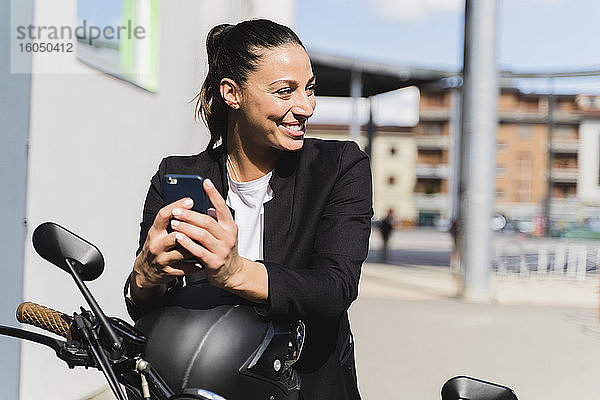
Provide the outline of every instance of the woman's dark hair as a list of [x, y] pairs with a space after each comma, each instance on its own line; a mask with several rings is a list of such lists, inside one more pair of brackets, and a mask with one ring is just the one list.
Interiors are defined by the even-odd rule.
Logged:
[[227, 118], [228, 108], [220, 94], [220, 83], [223, 78], [230, 78], [243, 88], [250, 72], [255, 70], [263, 55], [265, 50], [272, 49], [285, 44], [296, 44], [304, 47], [297, 35], [290, 28], [266, 19], [255, 19], [241, 22], [235, 25], [223, 24], [215, 26], [208, 34], [206, 44], [207, 49], [209, 70], [200, 92], [197, 96], [195, 115], [203, 119], [209, 128], [211, 136], [208, 148], [212, 148], [220, 139], [225, 139], [226, 135], [228, 122]]

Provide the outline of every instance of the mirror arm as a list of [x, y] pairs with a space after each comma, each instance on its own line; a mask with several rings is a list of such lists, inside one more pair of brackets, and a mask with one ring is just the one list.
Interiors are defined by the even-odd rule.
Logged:
[[73, 265], [76, 261], [66, 258], [65, 261], [67, 267], [86, 301], [99, 322], [100, 322], [102, 328], [107, 335], [110, 342], [111, 349], [111, 354], [116, 352], [120, 357], [122, 348], [122, 340], [115, 332], [105, 315], [76, 270]]
[[102, 371], [106, 378], [113, 393], [118, 400], [125, 400], [127, 399], [121, 388], [117, 377], [106, 355], [102, 349], [101, 344], [90, 322], [80, 315], [75, 314], [74, 317], [74, 323], [78, 331], [88, 344], [88, 348], [97, 364], [98, 368]]

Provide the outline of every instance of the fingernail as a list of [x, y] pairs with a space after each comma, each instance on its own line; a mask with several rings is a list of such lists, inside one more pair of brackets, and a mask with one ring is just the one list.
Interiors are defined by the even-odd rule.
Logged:
[[209, 188], [213, 188], [214, 186], [214, 185], [210, 179], [205, 179], [206, 185]]
[[176, 240], [181, 241], [184, 239], [184, 235], [183, 234], [178, 232], [175, 236], [176, 236]]
[[182, 210], [177, 208], [176, 208], [172, 210], [172, 215], [176, 216], [180, 216], [182, 214]]
[[176, 220], [171, 220], [171, 224], [173, 227], [177, 227], [180, 223], [180, 221]]
[[193, 206], [193, 200], [191, 199], [186, 199], [183, 203], [183, 204], [185, 207], [189, 207]]

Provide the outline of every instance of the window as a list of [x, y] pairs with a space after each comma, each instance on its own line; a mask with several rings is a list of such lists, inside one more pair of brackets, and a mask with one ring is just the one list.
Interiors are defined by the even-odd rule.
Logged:
[[518, 137], [521, 139], [531, 139], [533, 135], [533, 126], [531, 125], [518, 125], [517, 129]]
[[443, 125], [440, 123], [424, 123], [422, 126], [422, 131], [424, 135], [438, 136], [443, 134]]
[[563, 139], [577, 139], [577, 132], [575, 127], [562, 125], [563, 126], [559, 125], [553, 127], [552, 137], [554, 138]]
[[395, 156], [397, 152], [395, 147], [393, 145], [389, 150], [391, 156]]
[[526, 99], [522, 99], [521, 103], [522, 109], [523, 111], [532, 112], [537, 112], [538, 110], [538, 99], [536, 98], [530, 98]]
[[130, 82], [151, 92], [156, 92], [158, 88], [159, 62], [160, 58], [159, 47], [159, 26], [160, 6], [157, 0], [144, 1], [122, 0], [77, 0], [77, 17], [79, 26], [94, 25], [98, 31], [86, 30], [80, 31], [78, 27], [75, 33], [78, 42], [76, 49], [77, 58], [82, 62], [109, 74]]
[[388, 179], [388, 185], [394, 185], [396, 181], [396, 178], [393, 176], [389, 176]]

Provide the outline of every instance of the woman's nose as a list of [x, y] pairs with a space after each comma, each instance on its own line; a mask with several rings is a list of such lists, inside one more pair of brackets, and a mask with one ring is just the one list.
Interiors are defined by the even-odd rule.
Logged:
[[311, 117], [314, 112], [315, 104], [314, 95], [309, 96], [305, 93], [301, 93], [296, 97], [296, 101], [291, 111], [296, 115], [301, 116], [305, 118]]

